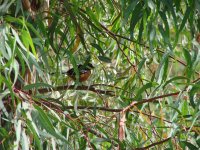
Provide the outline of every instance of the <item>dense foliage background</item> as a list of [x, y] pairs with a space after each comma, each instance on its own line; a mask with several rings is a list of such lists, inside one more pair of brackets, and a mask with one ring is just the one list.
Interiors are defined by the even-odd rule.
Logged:
[[[200, 30], [200, 0], [194, 0], [72, 0], [0, 0], [0, 149], [113, 149], [192, 149], [200, 149], [200, 110]], [[85, 82], [72, 81], [64, 72], [73, 67], [78, 77], [78, 64], [86, 64], [90, 62], [95, 67], [89, 80]]]

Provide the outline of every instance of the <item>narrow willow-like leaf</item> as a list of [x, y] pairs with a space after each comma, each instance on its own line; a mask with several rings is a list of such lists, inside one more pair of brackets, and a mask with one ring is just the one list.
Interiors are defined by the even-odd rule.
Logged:
[[10, 92], [10, 93], [12, 100], [14, 100], [14, 96], [15, 98], [13, 91], [12, 86], [9, 80], [8, 80], [0, 74], [0, 83], [3, 82], [9, 90]]
[[27, 22], [24, 20], [20, 18], [16, 18], [11, 16], [7, 16], [6, 15], [5, 20], [11, 23], [17, 23], [18, 24], [26, 27], [27, 30], [27, 28], [30, 29], [41, 41], [42, 39], [42, 37], [39, 33], [33, 26], [31, 23]]
[[42, 150], [42, 147], [39, 135], [37, 133], [35, 130], [35, 128], [33, 126], [31, 121], [27, 119], [26, 121], [28, 128], [31, 132], [34, 138], [35, 144], [35, 146], [38, 148], [36, 149]]
[[159, 11], [159, 13], [164, 23], [165, 27], [165, 33], [168, 38], [169, 38], [169, 25], [167, 20], [166, 13], [165, 13], [161, 11]]
[[142, 68], [144, 65], [146, 61], [146, 60], [145, 56], [140, 62], [138, 66], [138, 69], [137, 72], [139, 76], [141, 73]]
[[18, 59], [19, 60], [16, 60], [19, 65], [20, 63], [20, 72], [22, 75], [22, 77], [25, 73], [26, 69], [25, 62], [29, 62], [27, 61], [25, 61], [23, 57], [19, 51], [19, 50], [17, 47], [15, 52]]
[[31, 84], [24, 86], [24, 88], [22, 89], [26, 90], [30, 90], [34, 88], [38, 89], [41, 88], [53, 88], [53, 86], [46, 83], [33, 83], [35, 84]]
[[103, 136], [104, 134], [106, 138], [109, 138], [109, 136], [107, 132], [106, 133], [105, 129], [98, 125], [96, 125], [95, 128], [97, 128], [101, 133], [102, 134], [103, 132]]
[[91, 43], [92, 46], [97, 49], [102, 56], [104, 56], [105, 55], [103, 49], [102, 49], [100, 45], [99, 47], [99, 45], [95, 43]]
[[[132, 89], [134, 89], [135, 85], [134, 83], [136, 79], [135, 76], [135, 75], [131, 76], [125, 83], [122, 87], [121, 96], [121, 97], [125, 97], [125, 94], [128, 89], [130, 89], [130, 85], [132, 85]], [[132, 92], [134, 91], [129, 91]]]
[[142, 17], [143, 16], [143, 12], [141, 11], [143, 7], [143, 6], [142, 2], [140, 2], [133, 11], [132, 14], [132, 16], [130, 22], [130, 38], [133, 39], [134, 35], [134, 31], [135, 27]]
[[82, 137], [81, 136], [78, 140], [80, 149], [86, 149], [87, 143], [87, 141]]
[[192, 66], [191, 63], [192, 62], [190, 53], [189, 52], [187, 49], [183, 48], [183, 53], [186, 60], [188, 66]]
[[71, 6], [69, 2], [68, 1], [69, 0], [64, 1], [65, 6], [73, 23], [75, 27], [75, 28], [79, 30], [78, 37], [79, 35], [82, 44], [85, 50], [87, 50], [86, 44], [85, 41], [83, 34], [83, 32], [79, 23], [78, 22], [76, 15], [73, 10], [73, 8], [71, 8]]
[[4, 141], [3, 140], [5, 141], [0, 144], [0, 148], [3, 150], [4, 148], [4, 150], [12, 148], [11, 147], [11, 146], [8, 139], [9, 139], [9, 133], [5, 128], [1, 127], [0, 128], [0, 141]]
[[169, 59], [167, 58], [164, 64], [163, 71], [162, 82], [166, 81], [168, 73], [168, 71]]
[[30, 148], [29, 144], [30, 146], [30, 141], [29, 143], [30, 139], [28, 135], [27, 137], [27, 135], [24, 128], [22, 130], [21, 139], [22, 137], [21, 142], [22, 148], [23, 150], [27, 150]]
[[139, 29], [138, 39], [137, 39], [140, 44], [142, 40], [142, 36], [144, 28], [144, 21], [146, 23], [142, 18]]
[[161, 26], [159, 23], [158, 28], [161, 34], [163, 39], [164, 39], [164, 43], [167, 45], [170, 45], [169, 38], [166, 32], [162, 26], [162, 24]]
[[189, 113], [189, 105], [187, 101], [185, 99], [182, 103], [181, 110], [183, 116], [190, 114]]
[[4, 113], [6, 117], [9, 117], [9, 114], [3, 102], [3, 98], [7, 96], [10, 92], [7, 88], [6, 90], [3, 91], [5, 92], [0, 93], [0, 110]]
[[39, 106], [35, 105], [34, 106], [38, 113], [38, 114], [37, 118], [36, 116], [33, 117], [36, 117], [39, 122], [38, 123], [40, 126], [41, 124], [41, 127], [45, 129], [47, 133], [49, 133], [56, 138], [61, 139], [59, 140], [63, 140], [62, 141], [67, 143], [66, 139], [61, 135], [56, 132], [52, 123], [50, 120], [50, 119], [47, 115]]
[[96, 143], [101, 143], [106, 142], [110, 142], [110, 140], [109, 139], [101, 138], [96, 138], [91, 142]]
[[161, 60], [158, 68], [156, 74], [156, 76], [158, 83], [162, 83], [163, 79], [164, 81], [164, 75], [167, 73], [165, 71], [167, 70], [163, 68], [166, 68], [164, 67], [165, 63], [169, 63], [167, 62], [168, 60], [168, 58], [171, 52], [169, 51], [167, 52], [163, 55], [163, 56]]
[[111, 59], [105, 56], [98, 56], [98, 59], [102, 61], [103, 62], [107, 63], [111, 63]]
[[131, 3], [124, 12], [124, 18], [123, 16], [124, 20], [124, 24], [127, 22], [130, 15], [135, 8], [137, 4], [138, 0], [133, 0]]
[[[192, 88], [189, 92], [189, 96], [190, 102], [192, 107], [194, 108], [198, 105], [195, 104], [195, 95], [196, 95], [199, 90], [200, 92], [200, 82], [196, 82], [198, 83], [195, 83], [195, 86], [194, 84]], [[196, 101], [200, 100], [199, 99], [199, 97], [196, 97]]]
[[1, 1], [0, 10], [0, 16], [4, 15], [8, 10], [11, 5], [14, 1], [15, 0], [11, 0], [9, 4], [9, 1], [7, 0], [3, 0], [5, 1]]
[[164, 2], [166, 4], [172, 15], [175, 27], [175, 28], [177, 32], [177, 27], [178, 27], [176, 13], [175, 12], [175, 8], [173, 6], [173, 1], [171, 0], [162, 0], [162, 2]]
[[188, 82], [188, 78], [183, 76], [176, 76], [178, 77], [174, 77], [165, 82], [164, 86], [163, 84], [163, 89], [170, 83], [171, 83], [176, 80], [187, 80]]
[[198, 120], [200, 116], [200, 111], [199, 111], [195, 113], [192, 119], [192, 121], [190, 127], [186, 136], [188, 137], [192, 128], [194, 127], [195, 123], [198, 124], [199, 123]]
[[21, 36], [20, 36], [23, 42], [23, 43], [28, 51], [30, 45], [31, 49], [31, 50], [35, 57], [37, 58], [37, 54], [32, 40], [30, 33], [26, 30], [22, 30], [21, 32]]
[[153, 56], [154, 46], [153, 44], [156, 38], [156, 32], [155, 25], [154, 27], [152, 23], [153, 22], [149, 23], [149, 31], [148, 35], [149, 33], [148, 39], [149, 37], [149, 44], [151, 53]]
[[96, 24], [96, 25], [90, 20], [91, 19], [86, 16], [86, 12], [85, 11], [81, 12], [83, 11], [79, 12], [79, 14], [88, 24], [89, 25], [94, 29], [95, 29], [99, 32], [101, 32], [103, 31], [98, 28], [100, 28], [100, 24]]
[[22, 132], [22, 120], [16, 120], [15, 125], [16, 139], [14, 142], [15, 148], [14, 150], [20, 149], [19, 148], [19, 146]]
[[86, 11], [87, 15], [89, 16], [91, 21], [95, 23], [94, 24], [97, 26], [100, 26], [100, 24], [96, 17], [96, 15], [92, 12], [90, 8], [87, 8]]
[[152, 87], [156, 85], [155, 83], [148, 83], [146, 84], [140, 88], [137, 92], [136, 96], [135, 97], [136, 100], [141, 99], [141, 97], [143, 93], [143, 92]]
[[17, 79], [19, 75], [19, 66], [18, 62], [14, 59], [12, 63], [12, 66], [14, 70], [14, 79], [13, 83], [16, 83]]
[[179, 30], [179, 34], [181, 32], [186, 24], [186, 22], [188, 19], [190, 15], [191, 8], [189, 7], [187, 7], [185, 14], [180, 27]]
[[200, 148], [198, 148], [194, 145], [191, 143], [187, 141], [181, 141], [181, 143], [183, 143], [191, 150], [198, 150]]
[[56, 31], [56, 28], [59, 22], [60, 17], [57, 15], [53, 15], [51, 26], [50, 25], [49, 29], [47, 33], [48, 33], [48, 37], [49, 43], [51, 46], [53, 51], [57, 54], [58, 52], [58, 46], [55, 41], [54, 39], [54, 35]]
[[186, 68], [187, 66], [186, 73], [188, 78], [190, 79], [192, 75], [193, 71], [192, 64], [192, 59], [190, 54], [189, 51], [184, 48], [183, 49], [183, 53], [187, 63], [187, 64]]

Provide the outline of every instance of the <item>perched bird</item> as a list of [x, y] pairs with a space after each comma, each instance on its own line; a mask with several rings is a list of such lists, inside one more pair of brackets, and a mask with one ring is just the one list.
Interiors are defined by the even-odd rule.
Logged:
[[[89, 63], [85, 65], [78, 65], [79, 77], [79, 81], [82, 82], [86, 81], [89, 77], [91, 74], [91, 69], [95, 68], [94, 67], [91, 63]], [[76, 74], [74, 68], [72, 68], [67, 71], [67, 75], [74, 80], [76, 80]]]

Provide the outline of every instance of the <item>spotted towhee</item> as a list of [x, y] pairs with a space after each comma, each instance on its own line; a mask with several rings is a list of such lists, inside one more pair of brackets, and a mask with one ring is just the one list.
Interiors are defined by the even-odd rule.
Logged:
[[[90, 63], [83, 65], [78, 65], [79, 77], [79, 81], [82, 82], [86, 81], [89, 77], [91, 74], [91, 69], [92, 69], [95, 67]], [[67, 71], [67, 75], [74, 80], [76, 80], [76, 74], [74, 68], [71, 69]]]

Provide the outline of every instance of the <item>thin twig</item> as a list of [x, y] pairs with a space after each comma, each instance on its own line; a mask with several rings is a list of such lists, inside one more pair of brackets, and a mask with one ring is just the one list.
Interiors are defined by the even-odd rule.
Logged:
[[143, 150], [148, 149], [157, 145], [163, 144], [165, 142], [171, 139], [171, 137], [167, 138], [161, 141], [157, 142], [156, 142], [145, 147], [140, 148], [136, 148], [133, 150]]
[[136, 102], [138, 101], [134, 101], [129, 105], [122, 110], [123, 111], [125, 112], [129, 110], [134, 106], [142, 104], [149, 102], [157, 101], [158, 99], [167, 97], [172, 96], [178, 95], [180, 92], [174, 92], [176, 93], [172, 93], [159, 96], [147, 99], [143, 99], [143, 100]]
[[111, 96], [115, 96], [114, 91], [106, 90], [95, 89], [94, 87], [82, 85], [83, 86], [68, 85], [64, 85], [66, 86], [60, 86], [49, 89], [51, 88], [47, 88], [39, 89], [37, 90], [41, 93], [45, 93], [53, 91], [58, 91], [69, 90], [73, 90], [71, 89], [76, 90], [88, 90], [99, 94], [103, 94]]

